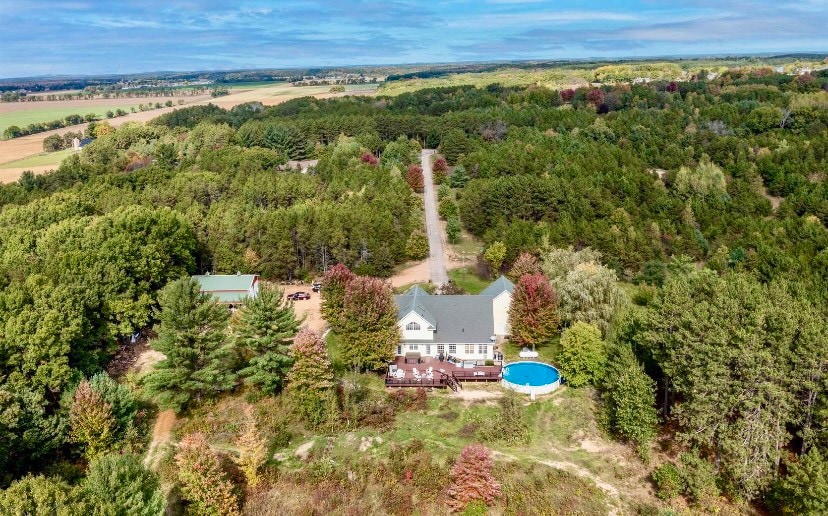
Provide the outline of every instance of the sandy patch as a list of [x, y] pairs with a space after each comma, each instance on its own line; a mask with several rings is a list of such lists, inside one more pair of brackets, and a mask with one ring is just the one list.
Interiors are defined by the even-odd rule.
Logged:
[[304, 460], [308, 458], [310, 451], [314, 445], [314, 441], [312, 440], [301, 445], [295, 450], [294, 455]]
[[491, 401], [499, 399], [503, 397], [503, 393], [502, 390], [488, 390], [476, 389], [468, 387], [468, 384], [464, 384], [462, 389], [449, 395], [453, 398], [469, 402]]
[[153, 429], [152, 439], [148, 448], [147, 454], [144, 460], [144, 464], [151, 467], [155, 466], [157, 462], [159, 448], [170, 441], [172, 437], [172, 430], [176, 423], [176, 413], [172, 410], [167, 410], [159, 413]]
[[294, 302], [295, 311], [298, 317], [305, 317], [303, 325], [320, 333], [323, 333], [327, 326], [326, 321], [322, 318], [321, 311], [321, 297], [319, 293], [313, 292], [310, 285], [279, 285], [279, 288], [283, 289], [286, 295], [298, 292], [305, 292], [310, 293], [311, 298], [307, 300], [299, 300]]
[[392, 287], [396, 288], [416, 283], [428, 283], [430, 279], [430, 271], [428, 258], [411, 266], [401, 271], [390, 278]]

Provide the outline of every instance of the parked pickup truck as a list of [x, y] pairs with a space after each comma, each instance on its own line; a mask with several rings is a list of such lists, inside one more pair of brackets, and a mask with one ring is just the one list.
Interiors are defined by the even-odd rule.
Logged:
[[322, 283], [318, 282], [314, 282], [312, 285], [312, 291], [317, 293], [321, 291], [322, 287]]

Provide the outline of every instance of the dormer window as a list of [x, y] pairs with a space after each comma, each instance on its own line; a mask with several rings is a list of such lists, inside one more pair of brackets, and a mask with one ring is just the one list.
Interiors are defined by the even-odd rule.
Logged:
[[406, 329], [407, 330], [414, 331], [419, 330], [421, 329], [420, 325], [416, 322], [411, 322], [407, 324]]

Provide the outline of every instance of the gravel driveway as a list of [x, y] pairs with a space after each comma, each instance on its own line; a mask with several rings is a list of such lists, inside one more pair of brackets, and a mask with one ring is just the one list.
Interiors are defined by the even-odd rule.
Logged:
[[424, 203], [427, 235], [429, 246], [429, 256], [430, 276], [432, 283], [439, 285], [449, 282], [446, 269], [443, 237], [439, 221], [436, 195], [430, 158], [436, 151], [428, 149], [423, 149], [421, 155], [421, 162], [424, 178]]

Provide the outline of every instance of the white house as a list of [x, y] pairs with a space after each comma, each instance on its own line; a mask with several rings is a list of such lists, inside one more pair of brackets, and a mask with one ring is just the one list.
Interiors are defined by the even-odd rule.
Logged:
[[398, 307], [398, 324], [403, 338], [395, 351], [398, 356], [417, 353], [421, 357], [451, 356], [469, 360], [476, 359], [481, 360], [494, 358], [494, 345], [497, 337], [508, 334], [508, 314], [514, 286], [508, 279], [502, 276], [478, 295], [430, 295], [418, 286], [414, 286], [403, 294], [396, 296]]

